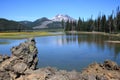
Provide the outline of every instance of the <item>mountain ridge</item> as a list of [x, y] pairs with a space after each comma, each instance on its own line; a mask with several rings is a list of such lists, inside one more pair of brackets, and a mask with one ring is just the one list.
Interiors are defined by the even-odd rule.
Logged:
[[[26, 27], [30, 29], [38, 29], [51, 28], [62, 28], [62, 24], [61, 23], [63, 19], [65, 23], [66, 22], [69, 20], [70, 21], [74, 21], [76, 20], [68, 15], [58, 14], [51, 19], [49, 19], [46, 17], [39, 18], [34, 21], [25, 20], [21, 21], [16, 21], [5, 19], [6, 21], [5, 22], [7, 23], [2, 23], [2, 20], [1, 20], [0, 24], [1, 23], [0, 25], [5, 24], [3, 25], [7, 25], [8, 28], [10, 24], [11, 26], [12, 23], [9, 21], [13, 21], [14, 23], [13, 22], [14, 26], [13, 24], [14, 27], [13, 29], [17, 27], [17, 25], [21, 25], [25, 27], [22, 28]], [[7, 24], [8, 22], [9, 24], [8, 26]], [[1, 19], [3, 18], [0, 18]]]
[[58, 14], [57, 15], [52, 18], [53, 19], [48, 19], [47, 17], [43, 17], [35, 20], [36, 21], [30, 22], [26, 21], [22, 21], [22, 25], [23, 24], [26, 26], [30, 26], [34, 29], [38, 29], [47, 28], [61, 28], [62, 27], [61, 22], [63, 19], [65, 23], [66, 22], [69, 20], [70, 21], [75, 21], [77, 20], [73, 18], [68, 15]]

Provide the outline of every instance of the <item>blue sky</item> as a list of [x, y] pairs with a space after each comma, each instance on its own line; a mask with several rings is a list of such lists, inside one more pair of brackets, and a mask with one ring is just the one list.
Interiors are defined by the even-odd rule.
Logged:
[[112, 12], [112, 10], [116, 11], [116, 9], [119, 5], [120, 7], [120, 0], [0, 0], [0, 18], [6, 18], [6, 19], [19, 21], [24, 20], [28, 20], [33, 21], [39, 18], [43, 17], [47, 17], [51, 19], [53, 17], [58, 14], [67, 14], [72, 17], [76, 19], [78, 19], [80, 17], [85, 19], [85, 20], [90, 18], [92, 14], [94, 19], [95, 18], [99, 15], [100, 11], [102, 13], [100, 14], [110, 15]]

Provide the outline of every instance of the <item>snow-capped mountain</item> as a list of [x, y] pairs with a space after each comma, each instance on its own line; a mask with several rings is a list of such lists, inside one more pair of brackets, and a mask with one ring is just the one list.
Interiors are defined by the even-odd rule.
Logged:
[[75, 19], [67, 15], [57, 14], [59, 15], [57, 15], [51, 19], [54, 21], [60, 21], [64, 20], [66, 23], [69, 19], [69, 21], [77, 21]]
[[51, 19], [49, 19], [45, 17], [40, 18], [32, 22], [30, 21], [20, 21], [20, 24], [23, 24], [24, 26], [28, 26], [34, 29], [48, 28], [61, 28], [62, 27], [61, 22], [63, 19], [66, 23], [69, 19], [69, 21], [77, 21], [77, 20], [67, 15], [57, 14], [59, 15], [57, 15]]

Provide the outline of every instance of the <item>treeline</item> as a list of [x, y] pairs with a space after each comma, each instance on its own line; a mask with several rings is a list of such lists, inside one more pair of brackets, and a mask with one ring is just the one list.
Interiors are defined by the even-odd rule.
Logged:
[[1, 18], [0, 19], [0, 31], [18, 31], [18, 32], [26, 30], [30, 30], [31, 28], [23, 25], [15, 21], [5, 19]]
[[99, 15], [97, 19], [93, 20], [92, 18], [92, 16], [89, 20], [85, 21], [80, 18], [79, 17], [78, 21], [70, 21], [64, 22], [64, 20], [62, 20], [62, 26], [64, 26], [64, 30], [67, 31], [94, 31], [103, 32], [112, 33], [116, 33], [120, 32], [120, 11], [118, 6], [116, 13], [115, 12], [115, 15], [113, 11], [112, 14], [108, 16], [104, 15]]

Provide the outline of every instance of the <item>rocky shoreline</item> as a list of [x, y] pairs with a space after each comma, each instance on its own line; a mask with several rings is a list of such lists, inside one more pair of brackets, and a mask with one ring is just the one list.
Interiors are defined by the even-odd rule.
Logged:
[[58, 70], [54, 68], [48, 67], [45, 68], [41, 68], [37, 69], [36, 66], [37, 68], [38, 59], [37, 55], [38, 53], [35, 40], [34, 38], [31, 38], [26, 41], [27, 42], [21, 43], [21, 44], [17, 46], [12, 48], [11, 51], [11, 56], [4, 56], [0, 55], [0, 80], [120, 80], [120, 66], [115, 63], [115, 62], [108, 60], [104, 61], [104, 63], [102, 64], [98, 63], [94, 63], [90, 65], [85, 69], [81, 72], [74, 71]]

